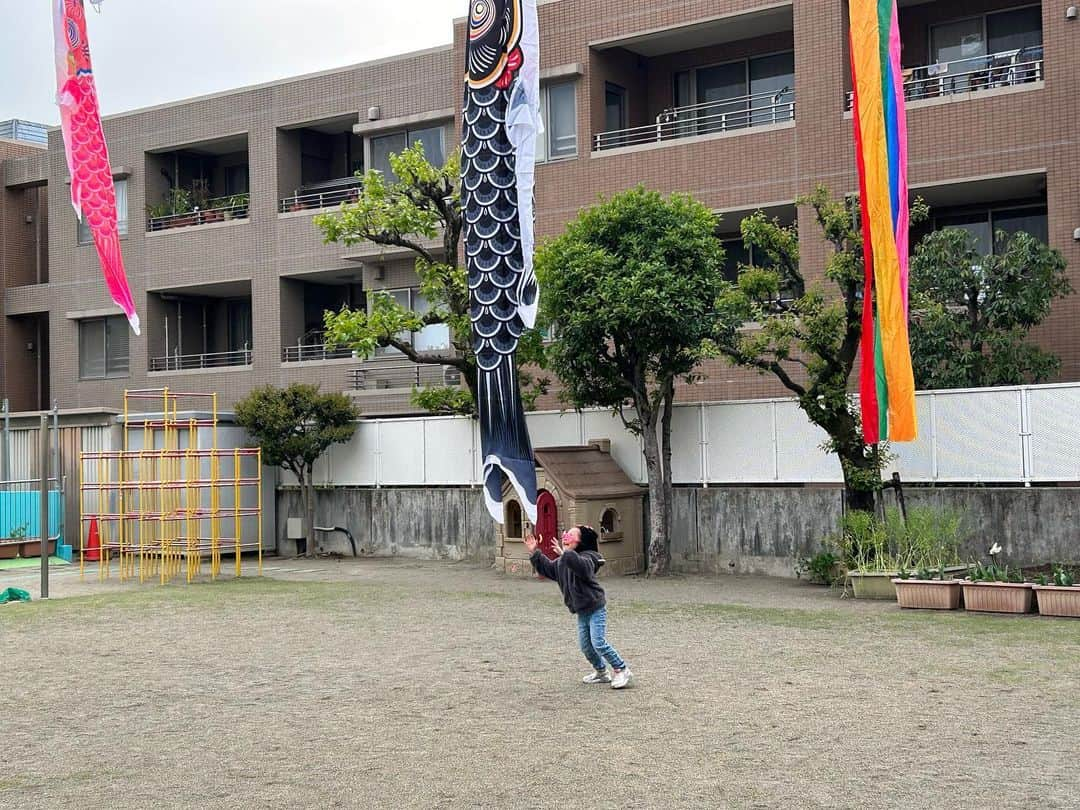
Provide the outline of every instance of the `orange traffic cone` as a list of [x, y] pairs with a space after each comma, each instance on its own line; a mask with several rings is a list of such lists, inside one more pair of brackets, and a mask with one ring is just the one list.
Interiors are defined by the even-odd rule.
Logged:
[[85, 560], [90, 561], [100, 561], [100, 543], [97, 519], [95, 518], [91, 520], [87, 545], [84, 556]]

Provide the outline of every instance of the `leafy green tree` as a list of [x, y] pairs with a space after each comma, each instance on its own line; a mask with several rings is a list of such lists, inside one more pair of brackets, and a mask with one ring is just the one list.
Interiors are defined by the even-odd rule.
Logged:
[[[389, 158], [394, 177], [389, 178], [374, 169], [366, 172], [359, 200], [343, 205], [340, 212], [321, 214], [314, 219], [326, 242], [352, 245], [366, 242], [410, 250], [415, 257], [421, 292], [429, 304], [429, 311], [421, 314], [404, 307], [383, 291], [371, 295], [370, 312], [346, 308], [325, 317], [328, 344], [349, 347], [366, 358], [378, 347], [393, 347], [414, 363], [451, 366], [460, 372], [468, 392], [451, 386], [413, 390], [413, 403], [432, 412], [448, 414], [471, 414], [475, 411], [476, 366], [473, 354], [466, 269], [458, 262], [463, 223], [460, 195], [460, 163], [456, 152], [439, 168], [425, 160], [423, 145], [419, 143]], [[450, 350], [434, 353], [417, 353], [408, 335], [434, 324], [446, 324], [450, 335]], [[527, 406], [547, 390], [548, 380], [524, 372], [521, 384]], [[528, 335], [518, 353], [524, 364], [538, 358], [541, 342], [538, 335]], [[430, 250], [431, 243], [441, 239], [442, 252]]]
[[715, 218], [707, 208], [685, 195], [666, 197], [640, 187], [602, 201], [569, 224], [565, 233], [541, 247], [535, 261], [541, 286], [544, 317], [557, 324], [557, 337], [548, 351], [548, 361], [565, 387], [564, 396], [577, 408], [596, 406], [613, 409], [628, 429], [642, 436], [648, 475], [650, 506], [649, 573], [662, 574], [668, 569], [672, 494], [671, 429], [676, 380], [694, 378], [694, 369], [706, 353], [718, 314], [714, 306], [723, 289], [723, 251], [715, 236]]
[[1061, 366], [1058, 358], [1027, 341], [1030, 330], [1044, 320], [1054, 301], [1072, 292], [1063, 255], [1024, 232], [1009, 238], [1003, 231], [996, 235], [999, 248], [993, 255], [979, 256], [974, 237], [964, 229], [948, 228], [925, 237], [917, 248], [910, 267], [913, 322], [911, 338], [916, 384], [923, 389], [978, 387], [1042, 382], [1053, 377]]
[[[847, 507], [856, 510], [873, 510], [874, 491], [881, 487], [881, 469], [887, 461], [887, 450], [865, 444], [857, 403], [849, 392], [849, 382], [858, 353], [862, 332], [864, 262], [862, 236], [851, 200], [834, 199], [826, 188], [820, 187], [798, 202], [811, 208], [831, 250], [822, 272], [826, 284], [808, 284], [800, 259], [797, 226], [785, 226], [759, 212], [741, 222], [742, 237], [760, 263], [742, 268], [737, 285], [722, 297], [718, 305], [725, 313], [716, 337], [717, 351], [736, 365], [773, 375], [795, 396], [808, 419], [828, 434], [827, 450], [837, 455], [841, 463]], [[926, 207], [919, 201], [911, 211], [915, 222], [925, 217]]]
[[304, 509], [304, 529], [308, 550], [314, 549], [314, 525], [315, 493], [312, 473], [315, 462], [333, 444], [348, 442], [353, 437], [359, 412], [347, 395], [341, 393], [323, 394], [316, 385], [294, 384], [284, 389], [268, 386], [254, 390], [235, 406], [236, 420], [262, 448], [264, 463], [290, 471], [296, 476], [300, 485]]

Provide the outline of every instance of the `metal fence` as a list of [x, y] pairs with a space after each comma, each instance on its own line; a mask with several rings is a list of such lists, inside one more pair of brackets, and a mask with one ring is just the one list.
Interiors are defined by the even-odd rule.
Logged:
[[795, 117], [795, 101], [793, 88], [786, 87], [777, 92], [761, 93], [685, 106], [668, 108], [656, 116], [655, 123], [598, 133], [594, 138], [594, 152], [666, 141], [676, 139], [730, 132], [758, 126], [791, 122]]
[[[893, 446], [895, 470], [911, 483], [1031, 483], [1080, 482], [1080, 384], [919, 393], [920, 440]], [[675, 483], [709, 485], [839, 483], [842, 479], [839, 461], [821, 448], [827, 435], [808, 421], [793, 399], [777, 399], [678, 406], [673, 419], [673, 460]], [[352, 441], [327, 452], [316, 467], [316, 481], [323, 485], [368, 486], [477, 485], [480, 481], [480, 442], [476, 423], [468, 418], [432, 417], [362, 421]], [[640, 439], [626, 431], [619, 420], [606, 411], [532, 413], [527, 416], [534, 447], [578, 445], [597, 439], [610, 439], [613, 456], [632, 479], [644, 484], [646, 474]]]

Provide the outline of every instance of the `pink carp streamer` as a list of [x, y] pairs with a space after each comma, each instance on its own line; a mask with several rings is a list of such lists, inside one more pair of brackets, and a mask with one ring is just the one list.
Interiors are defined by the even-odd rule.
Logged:
[[118, 231], [116, 197], [110, 161], [101, 123], [98, 99], [92, 69], [83, 0], [53, 0], [58, 102], [67, 161], [71, 180], [71, 201], [77, 215], [87, 226], [93, 238], [108, 290], [113, 300], [124, 312], [135, 334], [140, 334], [140, 324], [125, 272]]

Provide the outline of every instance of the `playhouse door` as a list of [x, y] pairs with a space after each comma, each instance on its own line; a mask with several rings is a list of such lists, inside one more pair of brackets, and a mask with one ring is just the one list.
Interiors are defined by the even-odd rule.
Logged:
[[540, 543], [540, 549], [549, 559], [553, 559], [557, 556], [553, 553], [554, 541], [558, 534], [558, 521], [557, 504], [552, 494], [543, 489], [539, 494], [537, 502], [537, 518], [536, 535]]

